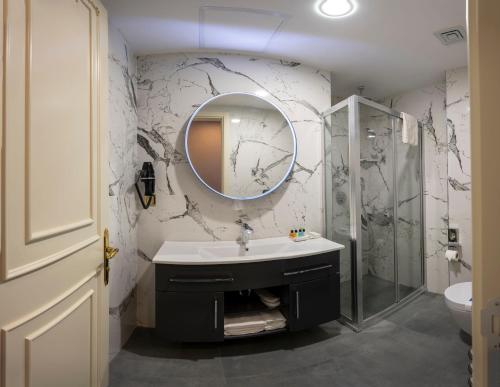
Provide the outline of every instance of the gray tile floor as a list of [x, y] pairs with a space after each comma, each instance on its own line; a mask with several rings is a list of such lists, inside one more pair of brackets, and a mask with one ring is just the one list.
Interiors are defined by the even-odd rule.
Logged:
[[266, 387], [270, 386], [359, 387], [371, 386], [396, 387], [458, 387], [467, 385], [468, 345], [462, 341], [441, 296], [424, 294], [407, 306], [371, 327], [357, 334], [336, 322], [325, 324], [315, 329], [293, 334], [287, 333], [254, 339], [232, 341], [221, 344], [171, 344], [157, 340], [152, 330], [137, 329], [125, 347], [110, 364], [110, 387], [207, 386], [253, 386]]
[[[363, 276], [363, 312], [366, 318], [382, 311], [395, 303], [396, 296], [395, 291], [395, 282], [382, 279], [370, 274], [368, 274]], [[341, 309], [343, 314], [352, 317], [352, 300], [351, 281], [346, 281], [341, 283]], [[412, 293], [415, 289], [409, 287], [401, 284], [399, 286], [399, 292], [401, 299], [405, 298]]]

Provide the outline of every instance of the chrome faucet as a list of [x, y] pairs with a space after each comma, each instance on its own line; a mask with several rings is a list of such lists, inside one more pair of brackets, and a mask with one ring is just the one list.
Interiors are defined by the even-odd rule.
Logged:
[[246, 223], [241, 223], [240, 237], [239, 237], [237, 241], [239, 245], [240, 245], [242, 249], [245, 249], [245, 251], [249, 251], [247, 246], [253, 232], [254, 231], [252, 227]]

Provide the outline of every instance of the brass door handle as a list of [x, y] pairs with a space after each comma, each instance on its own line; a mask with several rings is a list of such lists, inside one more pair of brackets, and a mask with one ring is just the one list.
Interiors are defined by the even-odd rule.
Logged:
[[106, 286], [109, 282], [109, 273], [110, 269], [109, 262], [119, 251], [119, 249], [117, 248], [111, 247], [109, 244], [109, 230], [106, 228], [104, 231], [103, 242], [104, 240], [104, 282]]
[[108, 260], [112, 259], [119, 251], [119, 249], [108, 246], [109, 247], [105, 247], [105, 259]]

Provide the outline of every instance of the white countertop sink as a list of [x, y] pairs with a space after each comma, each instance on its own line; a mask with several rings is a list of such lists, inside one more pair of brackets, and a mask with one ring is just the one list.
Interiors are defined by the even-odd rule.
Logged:
[[295, 258], [314, 255], [344, 249], [343, 245], [328, 240], [324, 238], [313, 239], [299, 242], [295, 242], [287, 237], [270, 238], [251, 240], [247, 245], [248, 251], [244, 250], [234, 241], [194, 242], [185, 242], [165, 241], [153, 259], [153, 263], [160, 264], [191, 265], [202, 265], [225, 264], [244, 263]]

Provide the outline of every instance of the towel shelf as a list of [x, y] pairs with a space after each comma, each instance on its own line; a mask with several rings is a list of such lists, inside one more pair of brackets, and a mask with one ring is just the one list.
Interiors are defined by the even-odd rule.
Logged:
[[224, 341], [228, 340], [232, 340], [243, 339], [248, 338], [246, 339], [252, 338], [270, 335], [287, 332], [288, 330], [286, 327], [284, 328], [279, 328], [277, 329], [264, 331], [256, 333], [245, 334], [228, 336], [224, 335]]

